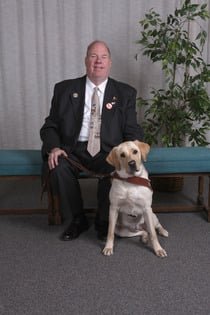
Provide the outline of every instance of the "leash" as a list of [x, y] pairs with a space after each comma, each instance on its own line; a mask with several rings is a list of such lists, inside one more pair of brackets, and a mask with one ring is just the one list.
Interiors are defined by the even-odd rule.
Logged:
[[[101, 179], [105, 177], [109, 178], [108, 177], [117, 179], [128, 182], [133, 184], [138, 185], [144, 186], [152, 190], [152, 186], [151, 185], [150, 180], [146, 179], [147, 178], [137, 177], [136, 176], [125, 178], [121, 178], [115, 171], [111, 176], [110, 174], [96, 173], [92, 171], [91, 171], [85, 167], [80, 163], [74, 160], [69, 157], [62, 157], [64, 158], [72, 165], [74, 166], [81, 171], [82, 171], [87, 175], [93, 178]], [[41, 200], [42, 200], [44, 192], [45, 192], [49, 182], [49, 179], [50, 169], [46, 177], [46, 179], [43, 185], [41, 195]]]
[[[81, 171], [82, 171], [88, 176], [94, 178], [101, 179], [105, 177], [110, 177], [110, 174], [96, 173], [92, 171], [91, 171], [85, 167], [80, 163], [68, 157], [64, 157], [63, 155], [63, 158], [67, 160], [70, 164], [74, 166]], [[41, 197], [41, 201], [43, 199], [43, 195], [46, 190], [47, 187], [49, 182], [49, 178], [50, 170], [49, 170], [42, 187]]]
[[113, 178], [131, 183], [137, 185], [144, 186], [150, 189], [151, 191], [152, 189], [152, 188], [150, 180], [142, 177], [132, 176], [133, 177], [124, 178], [120, 177], [116, 172], [112, 175]]
[[96, 173], [92, 171], [91, 171], [82, 165], [81, 163], [77, 162], [74, 160], [68, 157], [64, 157], [70, 164], [76, 167], [81, 171], [83, 171], [85, 173], [89, 176], [95, 178], [101, 179], [105, 177], [110, 177], [110, 174]]

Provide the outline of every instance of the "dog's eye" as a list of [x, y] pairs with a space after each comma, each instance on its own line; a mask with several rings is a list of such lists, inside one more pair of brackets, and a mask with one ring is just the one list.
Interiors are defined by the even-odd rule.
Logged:
[[125, 158], [125, 153], [121, 153], [120, 156], [123, 158]]
[[133, 150], [133, 154], [137, 154], [139, 152], [137, 150]]

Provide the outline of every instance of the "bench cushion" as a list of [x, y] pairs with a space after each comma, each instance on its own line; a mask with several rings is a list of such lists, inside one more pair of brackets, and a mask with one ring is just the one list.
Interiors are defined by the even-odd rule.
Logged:
[[41, 173], [42, 160], [41, 155], [41, 151], [39, 150], [0, 150], [0, 174], [1, 176], [30, 175], [40, 175]]
[[172, 147], [170, 148], [152, 148], [148, 156], [147, 163], [146, 161], [145, 165], [150, 175], [163, 174], [176, 174], [180, 173], [184, 174], [193, 173], [210, 173], [210, 148], [202, 147]]
[[[16, 149], [18, 150], [0, 150], [0, 176], [32, 176], [41, 175], [42, 166], [42, 162], [41, 151], [39, 150], [20, 150]], [[89, 178], [89, 175], [84, 172], [80, 172], [80, 178]]]
[[[147, 161], [145, 165], [150, 175], [167, 174], [171, 174], [210, 173], [210, 148], [202, 147], [174, 147], [170, 148], [151, 148]], [[41, 175], [42, 159], [40, 150], [0, 150], [0, 176], [31, 175]], [[80, 177], [87, 178], [87, 176], [82, 172]]]

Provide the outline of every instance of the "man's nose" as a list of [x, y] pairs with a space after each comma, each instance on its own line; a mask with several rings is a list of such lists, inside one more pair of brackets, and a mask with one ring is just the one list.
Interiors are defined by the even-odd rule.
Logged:
[[101, 62], [102, 60], [103, 59], [99, 56], [97, 56], [96, 62]]

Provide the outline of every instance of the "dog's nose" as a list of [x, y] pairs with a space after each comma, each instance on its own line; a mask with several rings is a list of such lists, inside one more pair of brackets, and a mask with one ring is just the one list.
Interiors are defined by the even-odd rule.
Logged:
[[132, 169], [136, 169], [136, 164], [135, 160], [132, 160], [128, 162], [129, 167]]

